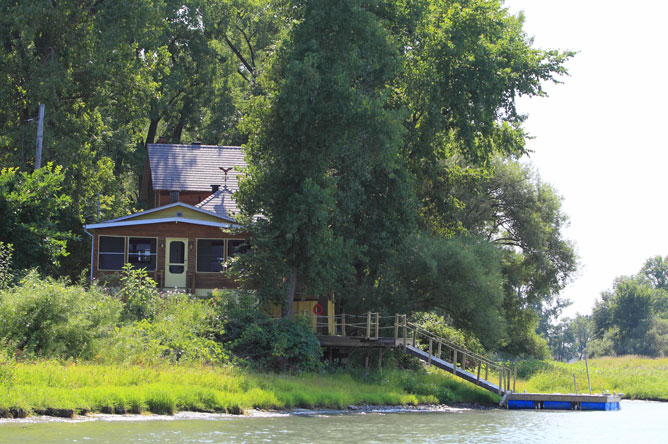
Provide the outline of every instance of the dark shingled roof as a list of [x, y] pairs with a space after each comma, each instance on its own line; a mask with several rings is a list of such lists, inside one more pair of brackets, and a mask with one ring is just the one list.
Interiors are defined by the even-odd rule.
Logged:
[[[196, 145], [152, 144], [148, 144], [148, 154], [154, 190], [193, 191], [211, 191], [211, 185], [220, 185], [220, 190], [226, 185], [232, 193], [238, 190], [238, 182], [237, 177], [240, 173], [235, 167], [246, 167], [242, 148], [233, 146]], [[225, 175], [221, 168], [232, 168], [227, 175], [227, 182], [225, 182]]]

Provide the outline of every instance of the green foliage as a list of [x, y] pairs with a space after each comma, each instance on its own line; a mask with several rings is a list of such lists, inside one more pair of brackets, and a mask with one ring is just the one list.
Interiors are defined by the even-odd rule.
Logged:
[[494, 347], [504, 328], [500, 314], [503, 295], [497, 250], [488, 243], [473, 238], [459, 237], [448, 239], [426, 235], [416, 235], [410, 237], [389, 263], [379, 285], [378, 293], [382, 304], [391, 312], [401, 313], [434, 310], [448, 316], [452, 321], [454, 327], [472, 333], [487, 347]]
[[[347, 310], [370, 304], [384, 311], [438, 309], [452, 317], [456, 327], [475, 332], [488, 347], [504, 331], [518, 331], [523, 339], [501, 338], [507, 352], [541, 345], [528, 331], [536, 326], [528, 312], [555, 295], [575, 268], [571, 247], [560, 236], [564, 220], [555, 192], [514, 165], [493, 160], [519, 157], [525, 149], [524, 117], [515, 108], [515, 97], [544, 95], [542, 82], [556, 82], [572, 53], [532, 48], [532, 40], [522, 29], [523, 16], [512, 16], [499, 2], [487, 0], [393, 2], [350, 0], [218, 1], [214, 0], [97, 2], [83, 7], [75, 2], [39, 2], [32, 4], [12, 0], [0, 3], [0, 126], [4, 127], [0, 140], [0, 214], [0, 242], [15, 244], [14, 266], [18, 269], [37, 267], [51, 275], [76, 277], [88, 262], [89, 246], [81, 225], [96, 218], [98, 195], [102, 220], [128, 213], [147, 199], [146, 190], [138, 191], [146, 145], [162, 135], [171, 143], [197, 139], [205, 143], [245, 144], [250, 168], [237, 197], [253, 237], [252, 251], [236, 263], [237, 275], [265, 301], [283, 301], [288, 315], [295, 295], [332, 296]], [[126, 298], [125, 319], [152, 318], [153, 291], [139, 278]], [[29, 175], [33, 162], [34, 119], [40, 102], [46, 105], [44, 160], [60, 163]], [[417, 228], [438, 238], [441, 252], [409, 253], [422, 261], [404, 272], [401, 256], [419, 234]], [[459, 252], [445, 239], [463, 232], [496, 244], [504, 253], [497, 258], [478, 240]], [[495, 261], [501, 263], [506, 297], [501, 311], [497, 291], [499, 273]], [[441, 283], [433, 271], [447, 272], [452, 264], [461, 264]], [[425, 291], [425, 301], [410, 302], [412, 291]]]
[[0, 242], [9, 243], [17, 246], [13, 258], [13, 265], [17, 270], [38, 267], [45, 272], [53, 272], [57, 270], [61, 259], [68, 254], [66, 249], [67, 241], [74, 238], [73, 234], [64, 227], [68, 209], [72, 201], [71, 197], [63, 190], [65, 175], [62, 167], [49, 164], [33, 173], [19, 172], [18, 168], [1, 168], [0, 173], [0, 213], [4, 215], [0, 220]]
[[547, 339], [553, 358], [560, 361], [568, 361], [572, 359], [582, 360], [591, 352], [590, 345], [594, 330], [593, 323], [590, 316], [577, 314], [575, 318], [564, 318], [557, 324], [549, 328], [547, 334]]
[[[375, 14], [359, 0], [350, 0], [334, 3], [321, 0], [294, 2], [292, 6], [299, 10], [302, 18], [283, 41], [263, 82], [268, 95], [256, 101], [249, 121], [251, 136], [247, 149], [249, 163], [248, 180], [242, 184], [238, 198], [243, 212], [248, 218], [260, 213], [267, 219], [249, 226], [254, 239], [251, 254], [254, 261], [241, 270], [241, 276], [266, 300], [285, 300], [286, 316], [290, 310], [298, 280], [304, 291], [316, 297], [340, 290], [343, 282], [354, 280], [355, 266], [363, 273], [373, 237], [365, 235], [372, 228], [361, 223], [374, 208], [376, 212], [369, 220], [383, 221], [390, 226], [393, 219], [382, 211], [397, 208], [384, 204], [403, 197], [386, 189], [373, 192], [378, 183], [389, 183], [400, 178], [397, 157], [402, 131], [398, 114], [388, 109], [387, 84], [398, 68], [399, 51]], [[400, 223], [387, 232], [388, 236], [400, 227]], [[399, 212], [404, 213], [404, 205], [398, 204]]]
[[0, 240], [0, 290], [6, 289], [11, 286], [13, 279], [13, 275], [11, 265], [12, 264], [13, 246], [11, 243], [5, 243]]
[[113, 363], [154, 364], [165, 363], [224, 363], [228, 358], [217, 338], [222, 335], [222, 325], [215, 309], [209, 301], [193, 299], [184, 294], [170, 293], [154, 299], [151, 306], [151, 316], [119, 327], [106, 339], [97, 358], [102, 362]]
[[442, 338], [455, 345], [481, 355], [485, 355], [486, 351], [477, 338], [451, 326], [452, 321], [433, 313], [423, 312], [419, 313], [414, 313], [411, 317], [413, 322], [422, 328]]
[[302, 317], [294, 319], [273, 319], [259, 309], [255, 296], [239, 292], [238, 298], [231, 297], [223, 299], [219, 298], [216, 303], [226, 331], [219, 338], [236, 356], [249, 362], [258, 369], [265, 370], [297, 372], [319, 370], [322, 366], [320, 360], [322, 353], [319, 343], [308, 320]]
[[597, 356], [608, 354], [620, 355], [631, 354], [638, 354], [652, 356], [658, 356], [658, 344], [650, 340], [649, 331], [656, 326], [651, 339], [662, 341], [660, 332], [662, 327], [657, 323], [660, 312], [655, 311], [655, 302], [662, 299], [665, 290], [658, 288], [653, 288], [648, 280], [636, 278], [621, 277], [615, 280], [613, 290], [603, 293], [601, 300], [596, 303], [592, 316], [596, 338], [592, 351]]
[[148, 277], [148, 273], [145, 268], [139, 268], [135, 269], [130, 263], [124, 265], [120, 281], [121, 287], [119, 294], [125, 304], [123, 313], [125, 319], [133, 320], [152, 319], [155, 313], [155, 307], [159, 294], [155, 282], [152, 278]]
[[17, 356], [72, 358], [92, 359], [99, 350], [99, 340], [107, 336], [119, 320], [121, 309], [121, 303], [95, 288], [87, 289], [65, 285], [62, 281], [40, 278], [35, 272], [31, 272], [15, 287], [0, 291], [0, 340], [9, 351]]

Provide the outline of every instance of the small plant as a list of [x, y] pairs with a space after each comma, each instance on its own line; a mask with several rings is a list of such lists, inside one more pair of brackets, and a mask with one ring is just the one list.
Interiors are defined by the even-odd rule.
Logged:
[[131, 320], [152, 319], [155, 313], [155, 305], [159, 295], [155, 281], [149, 277], [145, 268], [135, 268], [129, 263], [123, 267], [122, 275], [120, 279], [121, 283], [120, 295], [125, 304], [124, 313], [124, 317]]

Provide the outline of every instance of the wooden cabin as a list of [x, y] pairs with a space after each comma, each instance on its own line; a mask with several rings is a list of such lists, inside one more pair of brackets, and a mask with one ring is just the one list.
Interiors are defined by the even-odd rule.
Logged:
[[145, 268], [161, 288], [205, 294], [216, 288], [235, 288], [235, 281], [222, 273], [225, 260], [249, 247], [248, 235], [241, 231], [236, 219], [238, 209], [232, 194], [238, 190], [238, 177], [241, 168], [246, 167], [241, 147], [202, 145], [149, 144], [142, 186], [142, 195], [150, 209], [119, 218], [86, 225], [93, 236], [91, 260], [92, 276], [98, 278], [118, 273], [126, 263]]
[[[140, 194], [150, 209], [129, 215], [84, 226], [92, 235], [91, 264], [92, 276], [98, 279], [118, 274], [126, 263], [146, 269], [161, 289], [176, 289], [204, 296], [214, 289], [229, 289], [237, 286], [234, 280], [222, 272], [226, 260], [248, 248], [251, 241], [248, 234], [242, 231], [236, 219], [239, 211], [233, 196], [238, 189], [238, 177], [246, 165], [241, 147], [204, 145], [149, 144]], [[313, 298], [300, 296], [294, 303], [293, 312], [299, 313], [319, 311]], [[276, 304], [267, 309], [274, 315], [280, 315], [280, 305]], [[330, 301], [324, 308], [324, 314], [334, 313], [334, 305]]]

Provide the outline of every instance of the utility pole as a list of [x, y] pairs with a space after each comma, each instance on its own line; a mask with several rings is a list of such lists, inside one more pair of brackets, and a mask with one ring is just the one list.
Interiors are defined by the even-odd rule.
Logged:
[[36, 148], [35, 171], [41, 168], [42, 147], [43, 135], [43, 125], [45, 108], [45, 104], [40, 104], [39, 111], [37, 134]]

